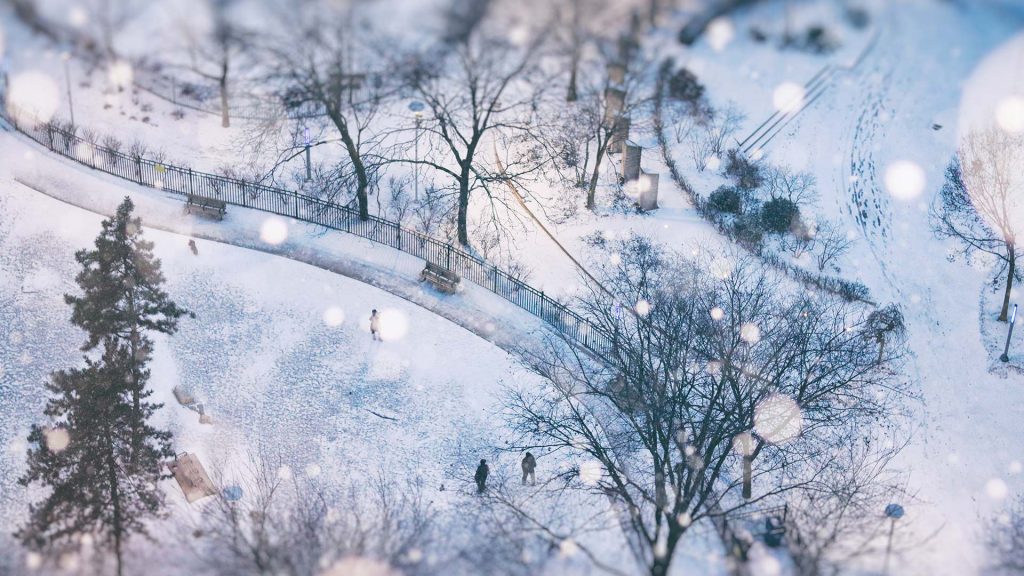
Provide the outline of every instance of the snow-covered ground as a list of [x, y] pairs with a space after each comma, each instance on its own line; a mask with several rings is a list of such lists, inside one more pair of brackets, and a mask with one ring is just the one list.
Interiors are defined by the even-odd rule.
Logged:
[[[917, 381], [923, 393], [915, 413], [916, 432], [899, 462], [919, 502], [908, 505], [904, 529], [914, 531], [921, 545], [898, 556], [893, 572], [911, 574], [969, 574], [983, 571], [987, 560], [982, 526], [1024, 491], [1024, 479], [1020, 475], [1024, 435], [1019, 424], [1024, 413], [1024, 382], [1019, 374], [993, 375], [979, 329], [979, 292], [986, 288], [991, 270], [947, 261], [950, 246], [933, 238], [927, 212], [943, 180], [943, 171], [954, 153], [968, 114], [993, 122], [996, 105], [1011, 84], [1018, 95], [1022, 73], [1017, 59], [1006, 58], [1004, 44], [1012, 41], [1019, 51], [1024, 14], [1019, 4], [991, 2], [952, 3], [909, 1], [889, 3], [877, 17], [885, 23], [877, 45], [864, 61], [772, 143], [768, 159], [809, 170], [819, 178], [820, 209], [859, 233], [846, 272], [866, 283], [877, 300], [904, 306], [914, 360], [906, 377]], [[886, 182], [887, 171], [899, 161], [908, 161], [924, 170], [925, 182], [920, 190], [899, 180]], [[1005, 53], [1000, 65], [985, 60], [989, 54]], [[993, 316], [997, 309], [987, 309], [980, 314]]]
[[[342, 234], [323, 234], [294, 222], [272, 219], [287, 230], [286, 242], [266, 242], [266, 215], [231, 209], [223, 225], [180, 217], [180, 200], [128, 186], [52, 158], [17, 136], [0, 135], [0, 157], [7, 159], [0, 174], [0, 286], [0, 319], [7, 328], [0, 338], [0, 446], [7, 447], [0, 465], [0, 526], [12, 524], [24, 513], [23, 498], [14, 481], [22, 466], [27, 414], [40, 415], [45, 373], [75, 361], [79, 336], [70, 329], [60, 294], [73, 289], [73, 251], [93, 238], [100, 218], [47, 197], [59, 198], [105, 213], [126, 193], [132, 193], [145, 220], [160, 228], [294, 256], [385, 288], [403, 299], [317, 268], [241, 248], [200, 241], [198, 257], [189, 253], [184, 236], [149, 230], [167, 271], [170, 293], [198, 314], [175, 338], [159, 340], [153, 379], [165, 423], [176, 432], [178, 449], [198, 452], [205, 462], [230, 467], [248, 447], [265, 442], [285, 449], [293, 469], [337, 475], [342, 465], [369, 474], [378, 466], [414, 461], [427, 486], [466, 472], [476, 455], [494, 445], [503, 431], [494, 415], [503, 382], [528, 382], [530, 377], [506, 353], [425, 309], [433, 310], [507, 347], [544, 332], [519, 311], [470, 286], [462, 296], [464, 308], [415, 286], [418, 261]], [[743, 138], [773, 112], [780, 85], [802, 85], [826, 65], [842, 66], [823, 95], [764, 148], [766, 161], [808, 171], [818, 179], [816, 210], [858, 238], [842, 265], [843, 276], [866, 283], [876, 301], [900, 303], [906, 314], [912, 357], [906, 376], [922, 392], [914, 411], [914, 436], [898, 462], [914, 498], [897, 528], [918, 545], [896, 553], [894, 574], [975, 574], [985, 570], [984, 525], [1023, 492], [1024, 376], [1017, 370], [994, 369], [992, 349], [1002, 344], [1001, 325], [993, 325], [995, 299], [986, 293], [991, 273], [985, 263], [949, 263], [950, 246], [933, 238], [927, 212], [965, 127], [990, 120], [1005, 96], [1023, 93], [1024, 5], [1012, 2], [871, 1], [872, 23], [865, 31], [840, 27], [840, 50], [822, 57], [778, 49], [748, 37], [753, 22], [781, 20], [778, 1], [743, 12], [690, 49], [673, 45], [671, 19], [653, 33], [649, 44], [690, 67], [706, 85], [713, 106], [733, 100], [747, 115], [738, 137]], [[218, 116], [190, 112], [177, 121], [168, 102], [101, 93], [104, 71], [93, 71], [93, 81], [73, 84], [80, 123], [115, 129], [124, 140], [139, 138], [211, 169], [233, 158], [231, 133], [220, 128]], [[646, 141], [644, 168], [661, 173], [660, 209], [651, 214], [585, 213], [559, 223], [540, 217], [573, 255], [586, 261], [589, 249], [583, 239], [597, 231], [613, 238], [635, 230], [671, 244], [716, 250], [728, 243], [697, 215], [669, 179], [652, 142]], [[532, 271], [530, 283], [556, 296], [575, 293], [579, 271], [531, 221], [511, 246]], [[60, 79], [60, 54], [12, 24], [3, 37], [12, 69], [33, 65]], [[202, 400], [215, 418], [213, 426], [199, 426], [196, 415], [175, 404], [169, 389], [179, 382]], [[833, 3], [804, 3], [795, 10], [793, 26], [840, 19]], [[373, 307], [387, 311], [392, 337], [381, 345], [371, 343], [363, 325]], [[706, 194], [724, 180], [681, 164], [700, 194]], [[923, 187], [888, 170], [904, 161], [922, 170]], [[153, 105], [149, 122], [141, 121], [142, 103]], [[877, 37], [877, 42], [855, 67], [848, 67]], [[872, 558], [864, 570], [878, 571], [882, 558]], [[45, 195], [13, 181], [16, 176]]]
[[[243, 466], [254, 448], [279, 452], [296, 474], [316, 474], [340, 479], [369, 478], [382, 468], [416, 475], [436, 502], [458, 501], [459, 493], [436, 491], [445, 482], [458, 488], [480, 456], [504, 463], [493, 451], [503, 434], [499, 413], [502, 387], [512, 382], [527, 385], [532, 377], [507, 353], [456, 325], [405, 300], [359, 282], [292, 260], [214, 242], [198, 241], [199, 255], [191, 254], [186, 237], [147, 228], [168, 279], [167, 289], [175, 300], [195, 312], [197, 318], [183, 323], [177, 336], [158, 339], [153, 365], [154, 399], [165, 404], [157, 420], [174, 433], [177, 452], [195, 452], [209, 469], [230, 472]], [[69, 311], [61, 296], [75, 290], [73, 251], [89, 245], [99, 229], [100, 217], [38, 193], [4, 176], [0, 189], [3, 238], [0, 242], [0, 311], [4, 329], [0, 344], [0, 506], [0, 526], [15, 527], [24, 517], [27, 492], [14, 482], [24, 468], [25, 439], [29, 424], [40, 420], [45, 397], [43, 384], [49, 372], [75, 364], [82, 335], [68, 324]], [[177, 404], [171, 392], [175, 385], [191, 391], [213, 417], [213, 425], [199, 425], [197, 414]], [[0, 538], [0, 572], [24, 563], [7, 527]], [[384, 343], [372, 342], [367, 328], [370, 309], [381, 310]], [[168, 493], [178, 488], [168, 480]]]

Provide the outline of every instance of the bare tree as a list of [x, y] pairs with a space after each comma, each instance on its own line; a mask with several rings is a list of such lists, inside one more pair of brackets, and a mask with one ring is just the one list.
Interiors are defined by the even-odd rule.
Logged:
[[[731, 102], [722, 109], [710, 111], [707, 115], [707, 120], [696, 116], [696, 126], [701, 129], [693, 139], [691, 153], [697, 171], [705, 171], [708, 162], [712, 157], [723, 158], [729, 141], [742, 124], [745, 118], [743, 112]], [[681, 141], [680, 136], [677, 132], [677, 141]], [[688, 115], [693, 118], [693, 114]], [[680, 123], [685, 126], [685, 122]]]
[[[896, 346], [879, 362], [873, 343], [860, 335], [864, 315], [848, 303], [823, 297], [787, 294], [777, 277], [746, 258], [733, 262], [697, 263], [663, 251], [646, 240], [635, 237], [616, 247], [622, 266], [599, 265], [606, 291], [594, 289], [581, 305], [612, 342], [599, 361], [581, 353], [567, 354], [556, 348], [534, 356], [528, 365], [547, 381], [542, 390], [514, 391], [507, 406], [521, 446], [540, 446], [593, 463], [580, 473], [579, 488], [613, 500], [627, 541], [637, 561], [653, 576], [667, 575], [677, 546], [694, 521], [723, 517], [753, 502], [770, 501], [799, 488], [817, 473], [810, 455], [832, 447], [839, 424], [869, 426], [873, 418], [886, 417], [888, 391], [901, 389], [889, 367], [900, 355]], [[757, 495], [742, 499], [737, 493], [744, 483], [757, 486]], [[740, 466], [744, 458], [757, 470], [741, 481]], [[635, 308], [636, 314], [621, 313], [622, 307]], [[733, 446], [746, 445], [742, 455]]]
[[212, 0], [209, 4], [211, 20], [208, 29], [196, 29], [196, 22], [203, 22], [192, 14], [181, 15], [178, 28], [186, 43], [190, 71], [217, 84], [220, 98], [222, 127], [230, 127], [229, 75], [233, 70], [243, 68], [238, 61], [249, 45], [249, 31], [237, 23], [237, 15], [230, 14], [237, 0]]
[[561, 151], [570, 153], [586, 178], [586, 207], [592, 211], [596, 208], [596, 193], [607, 157], [612, 151], [612, 145], [616, 143], [624, 144], [628, 134], [642, 126], [641, 113], [651, 103], [650, 94], [644, 89], [649, 70], [644, 60], [634, 50], [618, 54], [606, 46], [599, 57], [582, 62], [580, 73], [581, 86], [579, 98], [566, 118], [576, 124], [575, 129], [563, 133], [564, 137], [573, 137], [562, 143]]
[[827, 266], [831, 265], [848, 252], [853, 243], [844, 231], [830, 221], [823, 219], [819, 219], [813, 231], [812, 248], [819, 272], [824, 272]]
[[[284, 574], [292, 576], [314, 576], [354, 556], [407, 573], [413, 573], [421, 567], [427, 548], [433, 543], [435, 512], [423, 498], [421, 488], [413, 483], [401, 484], [380, 475], [361, 485], [354, 481], [346, 487], [329, 486], [316, 480], [283, 474], [281, 460], [261, 455], [251, 457], [246, 480], [227, 487], [206, 505], [205, 512], [191, 528], [190, 544], [203, 566], [218, 574]], [[227, 498], [235, 489], [241, 489], [241, 498], [234, 500]]]
[[1009, 134], [995, 127], [970, 132], [964, 139], [956, 157], [946, 169], [946, 180], [932, 210], [933, 228], [938, 237], [957, 239], [965, 256], [978, 251], [996, 257], [1001, 264], [998, 274], [1005, 270], [1005, 287], [1002, 307], [998, 319], [1006, 322], [1013, 281], [1019, 274], [1017, 270], [1017, 236], [1020, 231], [1024, 206], [1024, 183], [1020, 167], [1024, 158], [1024, 137]]
[[[833, 462], [788, 500], [785, 528], [785, 544], [797, 574], [801, 576], [835, 575], [847, 570], [856, 560], [877, 555], [889, 545], [888, 537], [892, 522], [883, 513], [886, 506], [894, 502], [906, 503], [912, 497], [903, 489], [904, 479], [890, 468], [890, 463], [904, 445], [887, 438], [876, 438], [854, 429], [841, 430], [834, 449], [816, 456]], [[912, 546], [908, 531], [894, 537], [894, 548], [901, 550]]]
[[878, 343], [878, 359], [883, 358], [887, 341], [895, 340], [902, 341], [905, 336], [906, 330], [903, 313], [898, 304], [890, 304], [872, 311], [868, 316], [864, 332], [866, 337], [872, 339]]
[[95, 26], [99, 36], [99, 42], [102, 55], [109, 59], [115, 59], [118, 55], [115, 44], [116, 37], [142, 12], [143, 3], [138, 0], [88, 0], [84, 7], [88, 15], [87, 21], [91, 26]]
[[[303, 124], [296, 124], [293, 133], [294, 145], [285, 150], [273, 170], [300, 154], [306, 146], [335, 142], [340, 143], [344, 158], [323, 174], [322, 189], [332, 201], [342, 191], [354, 189], [360, 218], [369, 219], [369, 190], [375, 185], [379, 166], [375, 151], [382, 138], [376, 123], [395, 89], [381, 69], [360, 69], [356, 63], [377, 62], [378, 37], [372, 29], [364, 29], [357, 35], [350, 33], [355, 7], [344, 9], [331, 5], [312, 11], [299, 11], [285, 27], [287, 34], [269, 39], [265, 47], [265, 64], [270, 72], [265, 80], [291, 115], [303, 117]], [[333, 132], [336, 138], [310, 143], [304, 133], [307, 128], [317, 137], [324, 131]], [[269, 130], [280, 129], [280, 124], [268, 125]]]
[[[412, 57], [404, 77], [409, 89], [426, 104], [425, 118], [420, 132], [427, 143], [428, 152], [418, 159], [407, 159], [402, 161], [426, 166], [449, 178], [457, 196], [457, 224], [458, 242], [469, 246], [468, 221], [471, 194], [477, 190], [485, 192], [491, 202], [500, 202], [505, 184], [520, 182], [538, 169], [541, 162], [527, 141], [532, 137], [542, 82], [528, 78], [538, 72], [534, 64], [543, 38], [541, 34], [522, 45], [518, 45], [479, 26], [464, 42], [454, 46], [443, 46]], [[504, 151], [504, 159], [497, 158], [499, 149]]]
[[812, 174], [805, 172], [798, 172], [784, 166], [769, 166], [763, 170], [764, 178], [764, 189], [771, 199], [781, 198], [798, 205], [802, 205], [816, 200], [816, 180]]

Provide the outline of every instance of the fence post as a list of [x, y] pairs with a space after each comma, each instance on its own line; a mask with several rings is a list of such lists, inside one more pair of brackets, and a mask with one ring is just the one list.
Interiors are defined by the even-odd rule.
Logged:
[[449, 243], [447, 244], [446, 267], [448, 270], [452, 270], [451, 265], [452, 245]]
[[543, 289], [541, 292], [540, 311], [540, 315], [541, 319], [544, 319], [544, 307], [545, 295]]
[[194, 194], [193, 172], [191, 168], [188, 168], [189, 184], [189, 192], [190, 194]]
[[295, 209], [294, 207], [295, 218], [299, 220], [299, 200], [298, 193], [299, 192], [295, 191], [293, 192], [294, 198], [294, 203]]
[[497, 267], [492, 266], [493, 285], [492, 292], [497, 293], [498, 277], [498, 271]]
[[49, 149], [54, 152], [53, 130], [53, 126], [51, 122], [47, 122], [46, 127], [47, 125], [47, 130]]

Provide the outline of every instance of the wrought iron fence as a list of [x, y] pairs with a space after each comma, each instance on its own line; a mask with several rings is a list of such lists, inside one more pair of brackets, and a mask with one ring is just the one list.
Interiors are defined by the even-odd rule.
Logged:
[[354, 208], [296, 192], [156, 161], [103, 146], [97, 141], [87, 140], [51, 122], [43, 123], [18, 121], [17, 116], [4, 110], [2, 115], [15, 129], [55, 153], [95, 169], [141, 185], [183, 195], [189, 194], [221, 200], [229, 204], [273, 213], [356, 235], [402, 251], [455, 272], [465, 279], [494, 293], [543, 320], [569, 338], [595, 353], [602, 354], [610, 349], [611, 338], [587, 318], [505, 271], [459, 248], [375, 215], [363, 221]]

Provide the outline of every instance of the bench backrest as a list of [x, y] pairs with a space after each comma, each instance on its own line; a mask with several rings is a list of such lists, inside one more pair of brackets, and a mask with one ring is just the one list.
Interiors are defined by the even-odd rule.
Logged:
[[452, 282], [459, 282], [460, 278], [456, 273], [445, 268], [437, 264], [428, 261], [426, 264], [426, 269], [430, 272], [446, 279]]
[[219, 208], [226, 208], [226, 202], [222, 200], [194, 194], [186, 194], [188, 203]]

